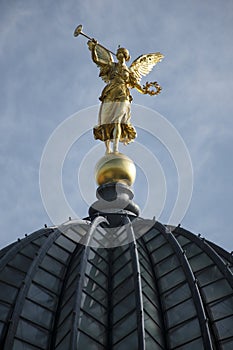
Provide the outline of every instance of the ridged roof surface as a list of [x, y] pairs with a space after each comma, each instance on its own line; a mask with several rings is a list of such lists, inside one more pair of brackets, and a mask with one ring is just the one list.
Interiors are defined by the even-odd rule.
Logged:
[[[83, 243], [90, 243], [91, 222], [76, 224], [75, 230], [60, 231], [56, 228], [45, 228], [35, 232], [3, 249], [0, 253], [0, 349], [9, 350], [34, 350], [39, 349], [74, 350], [80, 349], [95, 350], [113, 349], [117, 350], [172, 349], [183, 350], [220, 349], [229, 350], [233, 349], [233, 296], [232, 255], [214, 244], [180, 227], [170, 228], [156, 222], [135, 218], [128, 227], [131, 236], [130, 243], [110, 248], [102, 248], [80, 243], [80, 236], [84, 237]], [[95, 227], [103, 236], [107, 234], [103, 224]], [[122, 229], [115, 231], [116, 238], [120, 240]]]

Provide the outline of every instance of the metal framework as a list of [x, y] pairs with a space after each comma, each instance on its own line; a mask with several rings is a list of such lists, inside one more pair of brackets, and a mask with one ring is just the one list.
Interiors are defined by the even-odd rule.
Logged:
[[219, 269], [228, 281], [228, 282], [231, 286], [233, 289], [233, 274], [230, 269], [227, 263], [225, 263], [221, 257], [219, 255], [214, 249], [215, 248], [211, 247], [205, 239], [200, 237], [201, 236], [196, 236], [187, 231], [183, 229], [182, 232], [183, 236], [188, 237], [192, 235], [192, 239], [202, 250], [206, 252], [206, 253], [213, 261], [218, 267]]
[[132, 261], [133, 269], [133, 275], [134, 279], [135, 291], [137, 319], [138, 341], [138, 348], [142, 350], [145, 350], [145, 338], [144, 317], [142, 289], [141, 276], [139, 260], [138, 254], [137, 245], [135, 238], [134, 232], [132, 228], [130, 220], [128, 220], [128, 233], [131, 240], [132, 237], [132, 243], [130, 243], [130, 252]]
[[[161, 301], [160, 297], [158, 300], [159, 304], [160, 320], [162, 332], [164, 347], [166, 349], [168, 349], [167, 339], [166, 335], [166, 331], [165, 331], [167, 327], [166, 325], [166, 321], [164, 315], [164, 310]], [[152, 261], [147, 247], [144, 240], [144, 237], [142, 236], [140, 241], [141, 241], [144, 248], [148, 256], [149, 261], [152, 267], [153, 265]], [[155, 274], [155, 270], [153, 268], [152, 272], [153, 274], [154, 284], [156, 291], [159, 291], [158, 283], [157, 282], [157, 278]]]
[[83, 288], [86, 269], [87, 266], [90, 247], [89, 245], [95, 230], [97, 226], [101, 223], [106, 222], [106, 219], [100, 216], [96, 218], [95, 218], [92, 225], [87, 233], [87, 234], [80, 243], [83, 244], [83, 247], [81, 255], [81, 260], [79, 270], [77, 277], [77, 284], [75, 294], [75, 303], [72, 318], [72, 325], [70, 339], [70, 344], [69, 349], [71, 350], [75, 350], [76, 348], [77, 339], [78, 335], [78, 329], [80, 316], [81, 304], [82, 292]]
[[198, 287], [198, 282], [193, 273], [190, 265], [186, 256], [185, 252], [180, 245], [174, 236], [171, 232], [167, 232], [164, 236], [171, 245], [175, 251], [184, 271], [192, 294], [193, 300], [195, 304], [200, 325], [205, 346], [205, 350], [213, 350], [213, 346], [212, 342], [208, 323], [208, 319], [205, 313], [204, 306], [200, 294]]
[[[106, 219], [99, 215], [90, 225], [74, 227], [74, 234], [63, 233], [54, 228], [40, 230], [5, 248], [0, 254], [0, 347], [4, 350], [20, 349], [40, 350], [47, 349], [56, 350], [86, 348], [105, 350], [109, 349], [118, 350], [129, 348], [142, 350], [159, 349], [229, 349], [233, 347], [233, 281], [231, 269], [232, 255], [221, 248], [179, 227], [172, 231], [168, 231], [165, 226], [157, 222], [130, 217], [125, 213], [111, 215], [111, 220], [117, 220], [123, 224], [112, 231], [116, 241], [125, 243], [110, 249], [90, 247], [94, 234], [98, 230], [98, 237], [109, 238]], [[82, 242], [75, 238], [76, 232], [78, 237], [84, 234]]]
[[24, 280], [23, 279], [22, 284], [12, 313], [11, 320], [8, 330], [5, 342], [5, 348], [8, 349], [12, 348], [15, 334], [17, 329], [19, 320], [25, 301], [26, 296], [32, 280], [39, 266], [48, 250], [60, 234], [58, 231], [53, 231], [49, 237], [41, 247], [31, 265]]
[[1, 257], [0, 264], [0, 270], [5, 267], [5, 266], [12, 258], [13, 257], [27, 245], [32, 242], [35, 238], [44, 237], [46, 233], [48, 235], [54, 231], [51, 229], [42, 229], [33, 233], [21, 240], [18, 240], [17, 245], [16, 243], [12, 245], [12, 247]]

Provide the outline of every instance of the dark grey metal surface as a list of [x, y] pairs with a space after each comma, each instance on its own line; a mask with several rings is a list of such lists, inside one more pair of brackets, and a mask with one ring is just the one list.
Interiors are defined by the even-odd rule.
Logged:
[[211, 338], [209, 326], [208, 319], [206, 315], [203, 303], [198, 287], [198, 282], [193, 273], [190, 265], [186, 256], [185, 252], [180, 245], [174, 236], [171, 232], [167, 232], [164, 236], [168, 241], [175, 251], [178, 258], [179, 259], [186, 276], [187, 280], [189, 284], [193, 299], [196, 308], [201, 330], [202, 332], [203, 341], [206, 350], [213, 350], [213, 346]]
[[[112, 248], [93, 248], [88, 245], [98, 225], [101, 225], [101, 235], [109, 235], [110, 231], [105, 229], [107, 224], [102, 225], [103, 218], [97, 217], [87, 229], [82, 242], [76, 241], [56, 229], [42, 229], [7, 247], [0, 254], [0, 348], [4, 350], [83, 349], [113, 350], [136, 349], [145, 350], [164, 349], [222, 349], [227, 350], [233, 348], [233, 283], [231, 267], [232, 255], [215, 245], [179, 227], [169, 233], [160, 223], [139, 218], [134, 220], [126, 213], [106, 215], [113, 229], [117, 240], [117, 222], [121, 223], [119, 238], [124, 232], [124, 222], [130, 243]], [[146, 231], [142, 237], [143, 223]]]
[[60, 236], [60, 232], [56, 230], [50, 234], [48, 238], [39, 250], [28, 271], [23, 281], [17, 297], [11, 317], [4, 345], [6, 349], [11, 349], [13, 345], [14, 339], [17, 329], [21, 313], [24, 306], [26, 296], [31, 284], [33, 278], [38, 268], [45, 256], [47, 252], [56, 239]]
[[129, 223], [128, 230], [130, 238], [132, 241], [130, 244], [130, 252], [132, 261], [133, 273], [134, 282], [135, 288], [136, 308], [137, 318], [138, 342], [138, 348], [142, 350], [145, 350], [145, 338], [144, 317], [143, 302], [142, 289], [141, 276], [139, 259], [138, 254], [137, 245], [133, 229], [130, 221], [127, 222]]

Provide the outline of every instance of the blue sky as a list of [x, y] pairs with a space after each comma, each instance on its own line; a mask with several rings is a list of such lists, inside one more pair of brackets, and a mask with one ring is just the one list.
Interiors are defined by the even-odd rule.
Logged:
[[[1, 78], [0, 107], [1, 127], [0, 131], [1, 193], [0, 247], [51, 222], [42, 204], [39, 186], [39, 171], [40, 161], [45, 144], [56, 127], [74, 113], [97, 104], [103, 83], [98, 77], [98, 70], [91, 60], [84, 37], [74, 38], [73, 31], [78, 24], [83, 24], [85, 32], [115, 52], [119, 44], [129, 49], [132, 59], [143, 53], [161, 51], [166, 57], [149, 76], [149, 80], [158, 80], [164, 89], [158, 97], [143, 96], [133, 91], [134, 103], [157, 111], [171, 122], [184, 140], [191, 156], [194, 173], [194, 188], [190, 206], [182, 222], [182, 226], [207, 238], [229, 250], [233, 250], [231, 226], [233, 188], [232, 183], [232, 140], [233, 72], [232, 68], [233, 52], [232, 38], [233, 32], [233, 2], [229, 0], [158, 0], [138, 1], [120, 0], [115, 2], [106, 0], [88, 1], [2, 0], [0, 4], [0, 74]], [[77, 169], [80, 156], [95, 144], [89, 131], [71, 150], [64, 165], [63, 178], [65, 191], [68, 199], [82, 217], [87, 215], [88, 205], [84, 203], [77, 188]], [[159, 221], [167, 223], [169, 211], [174, 201], [177, 174], [174, 165], [158, 141], [150, 145], [160, 161], [167, 177], [168, 189], [165, 209]], [[144, 145], [147, 141], [145, 135], [139, 133], [138, 141]], [[138, 190], [135, 183], [135, 201], [140, 204], [144, 199], [137, 197]]]

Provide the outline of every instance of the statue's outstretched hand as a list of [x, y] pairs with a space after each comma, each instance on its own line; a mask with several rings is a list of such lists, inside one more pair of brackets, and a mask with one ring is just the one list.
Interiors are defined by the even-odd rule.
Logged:
[[98, 43], [97, 40], [96, 41], [93, 37], [91, 41], [90, 39], [87, 43], [88, 46], [91, 51]]
[[160, 85], [156, 82], [146, 82], [144, 86], [143, 84], [143, 88], [144, 94], [149, 94], [150, 96], [157, 95], [161, 92], [162, 89]]

